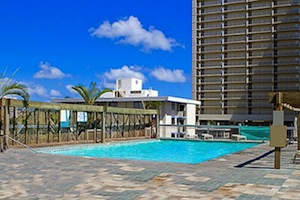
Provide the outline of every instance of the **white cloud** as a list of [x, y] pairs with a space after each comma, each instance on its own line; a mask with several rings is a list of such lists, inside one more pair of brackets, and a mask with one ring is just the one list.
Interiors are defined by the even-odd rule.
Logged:
[[47, 89], [40, 85], [29, 85], [27, 84], [28, 91], [30, 95], [30, 96], [35, 95], [37, 95], [44, 98], [48, 98], [49, 97]]
[[179, 69], [174, 70], [166, 69], [162, 67], [160, 67], [151, 72], [150, 75], [154, 76], [157, 79], [161, 81], [170, 82], [178, 82], [182, 83], [186, 81], [186, 76], [185, 78], [183, 70], [177, 70]]
[[110, 82], [104, 81], [102, 84], [104, 88], [108, 88], [113, 90], [116, 89], [116, 83], [114, 82]]
[[151, 26], [148, 30], [144, 29], [141, 23], [137, 17], [131, 16], [126, 20], [120, 20], [112, 23], [112, 24], [108, 21], [103, 22], [98, 28], [92, 28], [89, 30], [92, 36], [96, 36], [102, 38], [117, 39], [120, 43], [133, 45], [136, 46], [141, 46], [143, 50], [147, 50], [158, 49], [167, 51], [171, 51], [173, 46], [180, 46], [173, 38], [167, 38], [162, 31], [158, 30]]
[[104, 77], [109, 80], [113, 80], [114, 81], [118, 78], [137, 78], [143, 80], [141, 81], [146, 81], [146, 77], [140, 72], [138, 71], [139, 69], [139, 67], [129, 66], [131, 67], [129, 67], [125, 65], [121, 68], [117, 69], [110, 69], [110, 72], [108, 72], [104, 73]]
[[42, 69], [35, 74], [34, 73], [34, 78], [41, 79], [61, 79], [61, 78], [69, 76], [69, 75], [64, 73], [59, 69], [56, 67], [52, 66], [48, 63], [41, 62], [39, 67]]
[[50, 95], [53, 97], [57, 97], [62, 96], [60, 92], [54, 89], [53, 88], [50, 92]]
[[75, 94], [79, 94], [74, 90], [72, 89], [73, 85], [67, 85], [66, 88], [70, 93]]

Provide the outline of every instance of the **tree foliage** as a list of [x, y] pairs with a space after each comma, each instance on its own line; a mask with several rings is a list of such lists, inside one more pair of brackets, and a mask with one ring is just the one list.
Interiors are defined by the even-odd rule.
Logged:
[[103, 94], [107, 92], [109, 92], [112, 90], [105, 88], [107, 89], [101, 90], [100, 88], [97, 84], [96, 82], [91, 82], [89, 86], [90, 87], [86, 87], [82, 85], [73, 86], [72, 89], [79, 93], [79, 94], [84, 100], [87, 105], [94, 105], [97, 99]]
[[28, 104], [29, 98], [30, 97], [26, 87], [25, 85], [15, 81], [12, 79], [18, 70], [14, 70], [16, 71], [9, 77], [6, 77], [6, 68], [3, 73], [0, 73], [0, 99], [4, 97], [10, 96], [10, 95], [14, 96], [15, 95], [21, 97], [24, 101], [26, 106]]
[[159, 109], [159, 108], [161, 104], [161, 102], [157, 101], [147, 101], [149, 102], [145, 102], [145, 108], [148, 109]]

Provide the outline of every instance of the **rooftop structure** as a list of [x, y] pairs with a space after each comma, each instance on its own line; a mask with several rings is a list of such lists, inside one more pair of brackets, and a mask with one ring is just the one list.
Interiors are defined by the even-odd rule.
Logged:
[[101, 96], [102, 98], [115, 97], [154, 97], [158, 96], [158, 91], [154, 90], [152, 90], [152, 88], [147, 89], [149, 90], [143, 90], [142, 87], [142, 80], [135, 78], [129, 78], [125, 79], [117, 79], [116, 81], [116, 85], [115, 90], [112, 91], [114, 92], [109, 92], [104, 94]]

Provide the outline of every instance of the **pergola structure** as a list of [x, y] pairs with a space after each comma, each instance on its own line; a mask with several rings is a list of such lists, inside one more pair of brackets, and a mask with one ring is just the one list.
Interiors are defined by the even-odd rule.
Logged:
[[[24, 107], [24, 102], [16, 99], [6, 99], [2, 98], [0, 101], [0, 152], [8, 148], [10, 144], [13, 145], [16, 143], [23, 146], [30, 145], [49, 145], [62, 143], [95, 142], [104, 142], [108, 140], [140, 138], [144, 138], [155, 137], [159, 127], [158, 118], [158, 110], [151, 110], [124, 108], [118, 108], [114, 107], [70, 104], [57, 103], [37, 102], [30, 101], [26, 107]], [[64, 118], [69, 122], [66, 127], [62, 125], [63, 116], [61, 111], [66, 111], [70, 114]], [[85, 122], [79, 122], [79, 117], [81, 113], [85, 114], [86, 118]]]
[[297, 151], [294, 156], [294, 163], [296, 158], [296, 157], [300, 157], [300, 139], [299, 141], [300, 135], [300, 92], [292, 91], [287, 91], [285, 92], [270, 92], [269, 95], [269, 102], [274, 104], [274, 109], [280, 111], [284, 108], [298, 112], [297, 121], [297, 128], [298, 126], [297, 135], [297, 141], [298, 139], [297, 146]]

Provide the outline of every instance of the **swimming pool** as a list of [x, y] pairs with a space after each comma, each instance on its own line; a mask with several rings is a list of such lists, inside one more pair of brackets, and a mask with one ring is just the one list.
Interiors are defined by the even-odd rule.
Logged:
[[149, 141], [139, 141], [107, 144], [79, 145], [68, 147], [45, 148], [37, 150], [41, 153], [75, 156], [110, 158], [137, 160], [141, 160], [161, 162], [169, 162], [182, 163], [195, 164], [240, 151], [250, 148], [259, 144], [260, 143], [234, 142], [223, 142], [201, 141], [155, 140]]

